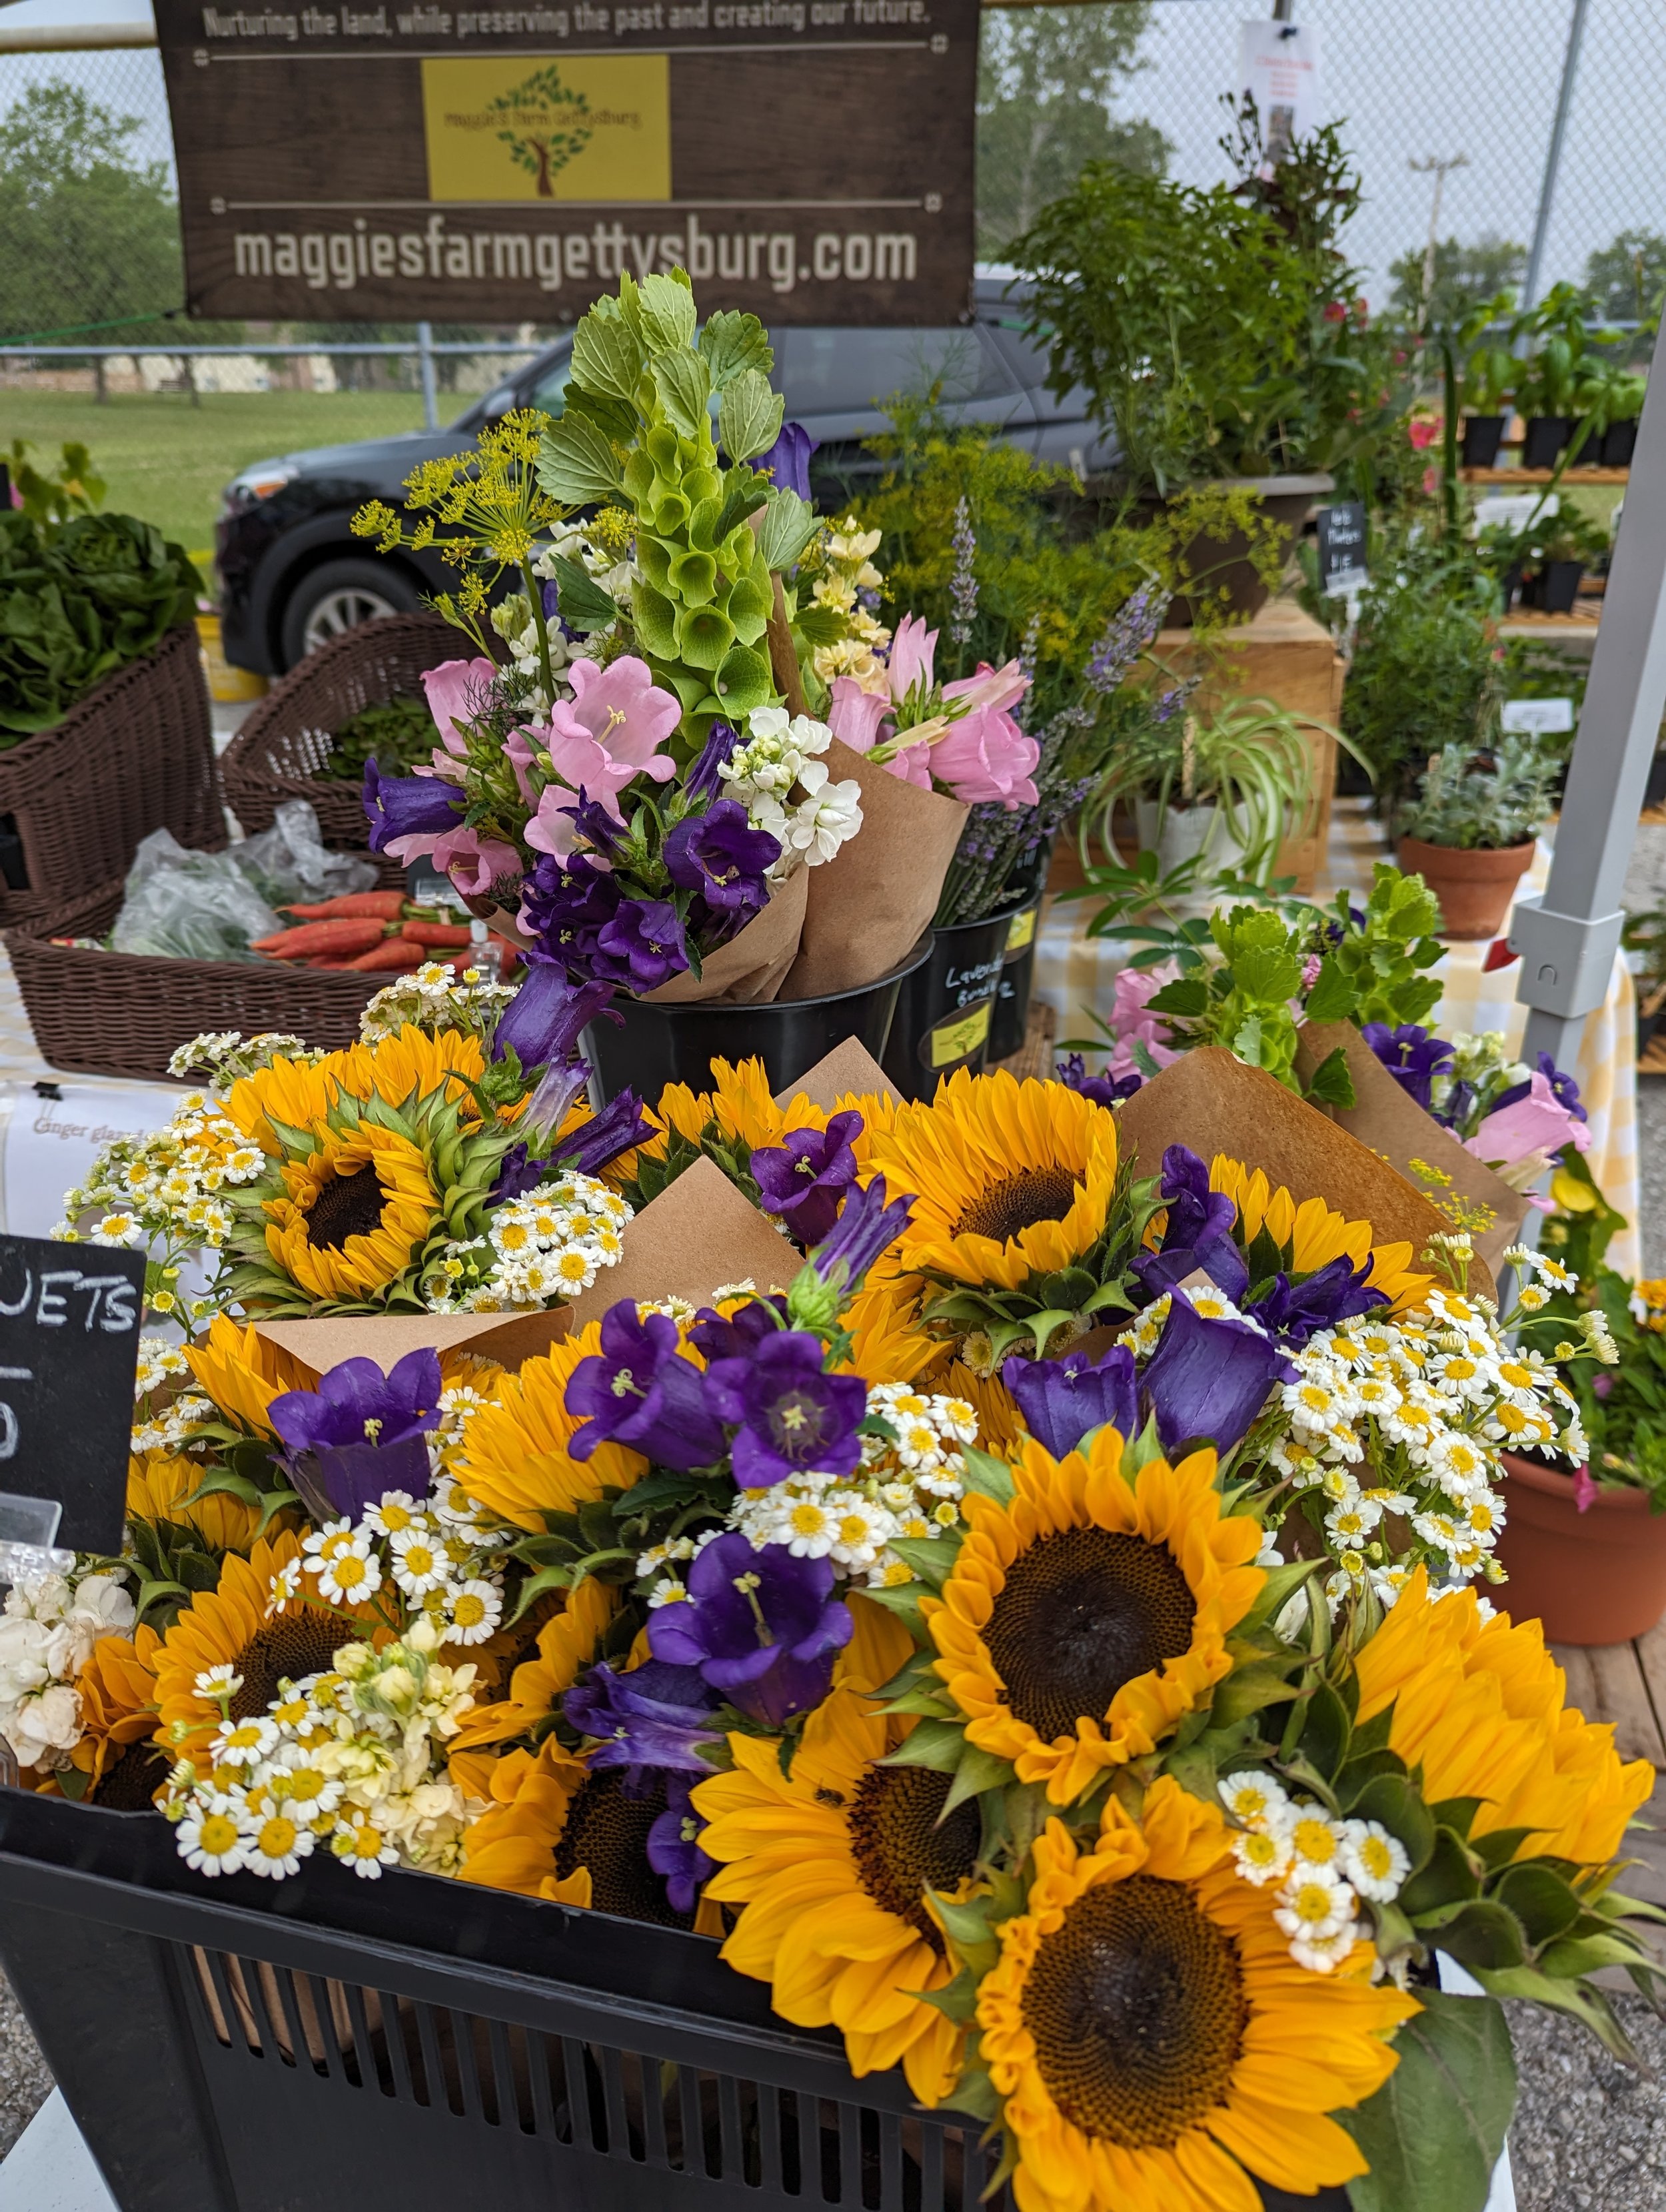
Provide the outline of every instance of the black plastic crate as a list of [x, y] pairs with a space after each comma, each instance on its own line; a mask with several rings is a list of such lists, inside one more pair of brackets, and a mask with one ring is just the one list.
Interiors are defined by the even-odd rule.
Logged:
[[[396, 1869], [371, 1883], [317, 1857], [276, 1886], [244, 1875], [207, 1882], [185, 1868], [159, 1815], [110, 1812], [0, 1788], [0, 1959], [120, 2212], [981, 2212], [995, 2162], [976, 2124], [921, 2112], [899, 2072], [854, 2081], [834, 2033], [793, 2028], [771, 2013], [767, 1988], [723, 1968], [713, 1940]], [[1347, 2210], [1341, 2191], [1298, 2199], [1263, 2189], [1268, 2212]], [[1005, 2189], [989, 2212], [1012, 2212]]]

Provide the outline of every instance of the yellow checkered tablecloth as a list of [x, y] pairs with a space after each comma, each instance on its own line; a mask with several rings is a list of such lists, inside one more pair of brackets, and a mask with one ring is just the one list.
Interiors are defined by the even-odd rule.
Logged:
[[[1588, 1018], [1575, 1069], [1593, 1139], [1588, 1159], [1594, 1178], [1628, 1224], [1610, 1249], [1610, 1264], [1634, 1276], [1642, 1266], [1637, 1225], [1640, 1194], [1637, 1150], [1635, 1004], [1632, 977], [1618, 952], [1605, 1002]], [[1091, 902], [1048, 902], [1037, 933], [1034, 992], [1055, 1009], [1060, 1037], [1091, 1034], [1094, 1012], [1108, 1016], [1128, 947], [1116, 939], [1091, 940], [1085, 933]], [[1486, 942], [1451, 944], [1437, 970], [1444, 989], [1431, 1024], [1444, 1036], [1501, 1030], [1509, 1049], [1520, 1050], [1528, 1011], [1515, 1000], [1519, 964], [1485, 973]], [[1343, 887], [1362, 892], [1369, 887], [1374, 860], [1390, 857], [1386, 842], [1362, 799], [1335, 801], [1327, 851], [1313, 896], [1326, 903]], [[1544, 890], [1552, 847], [1541, 839], [1533, 866], [1521, 885], [1523, 892]]]

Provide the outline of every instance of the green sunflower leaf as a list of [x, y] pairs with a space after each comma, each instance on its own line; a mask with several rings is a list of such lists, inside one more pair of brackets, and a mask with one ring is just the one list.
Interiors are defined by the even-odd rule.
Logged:
[[1012, 1504], [1016, 1493], [1014, 1479], [1008, 1462], [970, 1446], [964, 1450], [963, 1484], [964, 1490], [979, 1493], [1004, 1506]]
[[1004, 1787], [1012, 1781], [1014, 1772], [1009, 1762], [974, 1745], [963, 1736], [963, 1752], [939, 1820], [945, 1818], [961, 1804], [991, 1790]]
[[1424, 2010], [1400, 2027], [1394, 2039], [1399, 2063], [1385, 2085], [1360, 2107], [1335, 2115], [1369, 2161], [1370, 2172], [1347, 2185], [1353, 2212], [1483, 2212], [1515, 2106], [1517, 2072], [1503, 2008], [1491, 1998], [1457, 1996], [1432, 1990], [1418, 1992]]
[[1402, 1888], [1397, 1902], [1415, 1922], [1443, 1910], [1455, 1901], [1477, 1897], [1481, 1885], [1461, 1838], [1448, 1826], [1437, 1825], [1431, 1852], [1424, 1865]]
[[964, 1729], [958, 1723], [927, 1719], [921, 1722], [897, 1749], [877, 1762], [885, 1766], [916, 1766], [943, 1773], [952, 1773], [958, 1766], [964, 1744]]
[[[1402, 1775], [1383, 1773], [1372, 1776], [1351, 1798], [1338, 1792], [1343, 1811], [1351, 1817], [1377, 1822], [1403, 1844], [1411, 1861], [1411, 1875], [1415, 1878], [1427, 1864], [1435, 1846], [1436, 1827], [1418, 1792]], [[1345, 1781], [1349, 1770], [1345, 1766], [1341, 1779]]]
[[898, 1539], [894, 1540], [891, 1547], [933, 1591], [940, 1589], [952, 1566], [956, 1552], [946, 1539]]
[[1548, 1867], [1530, 1861], [1509, 1867], [1490, 1893], [1519, 1919], [1532, 1946], [1538, 1948], [1565, 1934], [1580, 1915], [1580, 1902], [1567, 1881]]

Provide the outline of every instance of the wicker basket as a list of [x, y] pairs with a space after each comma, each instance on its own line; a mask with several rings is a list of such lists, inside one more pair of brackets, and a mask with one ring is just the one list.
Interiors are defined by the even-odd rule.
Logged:
[[210, 708], [195, 629], [183, 626], [168, 632], [153, 653], [109, 677], [74, 706], [60, 723], [0, 753], [0, 816], [12, 816], [21, 843], [28, 887], [0, 892], [0, 923], [22, 922], [92, 895], [94, 888], [125, 873], [143, 836], [165, 826], [187, 848], [220, 850], [228, 841], [214, 757]]
[[125, 883], [119, 878], [76, 903], [3, 931], [3, 939], [41, 1056], [52, 1068], [131, 1079], [168, 1080], [170, 1054], [201, 1032], [228, 1030], [295, 1033], [311, 1045], [338, 1049], [357, 1042], [360, 1014], [373, 994], [395, 978], [386, 972], [356, 974], [293, 969], [275, 962], [212, 962], [119, 953], [50, 942], [53, 937], [101, 936], [109, 931], [123, 900]]
[[[318, 649], [299, 663], [249, 714], [222, 759], [222, 770], [228, 802], [248, 836], [271, 827], [277, 806], [287, 800], [304, 798], [314, 806], [325, 844], [332, 850], [365, 851], [367, 828], [359, 786], [319, 774], [333, 749], [334, 732], [361, 709], [419, 692], [423, 673], [468, 650], [458, 630], [435, 616], [404, 615], [372, 619]], [[404, 883], [402, 866], [374, 855], [389, 885]]]

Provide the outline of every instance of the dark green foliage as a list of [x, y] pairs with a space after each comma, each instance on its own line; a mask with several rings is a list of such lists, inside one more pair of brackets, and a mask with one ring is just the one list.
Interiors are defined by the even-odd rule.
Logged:
[[405, 775], [430, 756], [437, 739], [435, 721], [424, 702], [409, 697], [399, 697], [387, 702], [367, 707], [350, 718], [334, 735], [333, 749], [322, 771], [330, 777], [357, 784], [362, 781], [365, 765], [374, 757], [384, 775]]
[[78, 699], [107, 677], [151, 651], [170, 628], [192, 619], [202, 582], [185, 552], [150, 525], [127, 515], [79, 514], [59, 527], [39, 526], [20, 511], [0, 513], [0, 747], [57, 725]]

